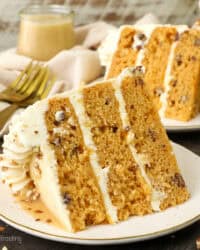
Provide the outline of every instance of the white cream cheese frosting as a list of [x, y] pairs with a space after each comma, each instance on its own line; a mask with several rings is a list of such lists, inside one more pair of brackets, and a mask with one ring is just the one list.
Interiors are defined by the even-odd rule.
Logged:
[[[48, 100], [44, 100], [33, 105], [28, 108], [14, 119], [10, 128], [10, 133], [4, 138], [3, 151], [3, 158], [0, 162], [2, 169], [1, 171], [3, 180], [10, 185], [14, 193], [23, 190], [30, 181], [34, 181], [36, 188], [40, 195], [41, 199], [47, 207], [57, 218], [63, 226], [67, 228], [68, 231], [73, 231], [69, 217], [69, 213], [61, 195], [58, 183], [57, 168], [57, 162], [53, 151], [49, 144], [47, 129], [45, 123], [45, 113], [48, 109]], [[34, 167], [36, 163], [41, 171], [39, 176], [35, 174]], [[38, 151], [41, 155], [41, 157], [37, 157]], [[27, 194], [32, 191], [33, 190], [27, 190]]]

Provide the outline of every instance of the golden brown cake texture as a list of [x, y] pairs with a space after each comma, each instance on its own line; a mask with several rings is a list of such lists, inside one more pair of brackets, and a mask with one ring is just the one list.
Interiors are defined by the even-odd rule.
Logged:
[[[26, 160], [27, 173], [36, 189], [40, 198], [58, 220], [63, 224], [62, 217], [59, 213], [67, 214], [70, 224], [65, 228], [70, 231], [78, 231], [84, 229], [89, 225], [95, 225], [105, 223], [113, 223], [124, 220], [133, 215], [143, 215], [162, 210], [182, 203], [190, 197], [179, 169], [171, 146], [165, 131], [162, 126], [158, 115], [146, 90], [146, 85], [139, 67], [124, 70], [118, 78], [97, 83], [76, 91], [60, 95], [38, 103], [25, 111], [11, 127], [10, 132], [5, 139], [1, 163], [3, 178], [7, 183], [6, 171], [12, 166], [10, 160], [14, 159], [17, 165], [21, 163], [23, 157], [17, 160], [16, 153], [12, 156], [9, 152], [14, 152], [14, 145], [9, 150], [9, 144], [14, 137], [20, 151], [27, 152], [25, 148], [30, 151]], [[30, 114], [39, 114], [34, 129], [24, 122]], [[51, 200], [47, 200], [46, 193], [53, 186], [60, 191], [52, 194]], [[37, 129], [37, 121], [40, 125], [40, 119], [44, 119], [42, 130]], [[32, 132], [35, 142], [29, 144], [28, 137]], [[47, 163], [50, 157], [54, 157], [49, 164], [55, 164], [50, 167]], [[26, 192], [29, 185], [25, 185], [22, 190]], [[40, 177], [33, 172], [38, 168]], [[44, 109], [41, 118], [38, 111]], [[18, 131], [18, 124], [24, 128]], [[46, 130], [46, 137], [40, 135]], [[12, 189], [17, 183], [10, 183]], [[35, 154], [35, 146], [40, 153]], [[57, 176], [57, 180], [52, 176], [53, 172]], [[42, 184], [43, 179], [48, 183]], [[33, 153], [32, 160], [28, 160]], [[53, 209], [56, 205], [59, 209]], [[49, 149], [45, 151], [48, 144]], [[60, 208], [61, 204], [64, 210]]]
[[145, 75], [144, 79], [148, 86], [149, 92], [153, 98], [155, 106], [160, 112], [161, 117], [169, 118], [184, 121], [188, 121], [197, 115], [199, 111], [200, 95], [200, 30], [196, 29], [191, 29], [186, 26], [156, 25], [139, 25], [135, 26], [125, 26], [120, 29], [117, 43], [117, 47], [107, 71], [106, 78], [108, 79], [116, 76], [126, 67], [142, 65]]

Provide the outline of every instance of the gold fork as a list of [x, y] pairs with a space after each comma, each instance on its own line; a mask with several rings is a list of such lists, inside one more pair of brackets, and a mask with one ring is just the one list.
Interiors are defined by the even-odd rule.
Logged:
[[14, 102], [20, 102], [24, 100], [30, 96], [38, 87], [42, 78], [43, 78], [46, 72], [46, 68], [42, 67], [37, 64], [33, 64], [32, 61], [22, 72], [16, 79], [16, 80], [11, 83], [6, 89], [1, 92], [0, 93], [0, 99], [1, 101]]
[[14, 103], [0, 112], [0, 130], [2, 129], [8, 120], [16, 110], [17, 109], [21, 107], [22, 108], [24, 108], [34, 103], [39, 100], [46, 98], [53, 85], [55, 81], [55, 77], [52, 75], [50, 73], [48, 68], [46, 68], [46, 72], [44, 76], [43, 76], [42, 82], [41, 81], [39, 82], [40, 84], [39, 88], [33, 92], [30, 97], [20, 102]]

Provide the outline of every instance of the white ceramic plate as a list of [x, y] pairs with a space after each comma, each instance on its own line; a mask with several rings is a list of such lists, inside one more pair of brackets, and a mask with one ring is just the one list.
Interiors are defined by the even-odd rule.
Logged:
[[18, 204], [16, 204], [8, 188], [4, 184], [0, 184], [1, 195], [0, 196], [0, 219], [1, 219], [12, 226], [20, 230], [33, 235], [47, 239], [69, 243], [82, 244], [111, 244], [133, 242], [150, 239], [165, 235], [174, 232], [191, 224], [200, 219], [200, 183], [199, 179], [200, 173], [200, 157], [179, 145], [173, 143], [175, 153], [187, 185], [191, 194], [191, 198], [183, 204], [173, 208], [167, 209], [166, 211], [140, 217], [133, 217], [126, 221], [113, 225], [100, 225], [91, 227], [84, 231], [76, 233], [77, 234], [68, 233], [52, 226], [41, 222], [35, 222], [31, 215], [28, 214], [20, 208]]
[[200, 114], [191, 120], [187, 122], [178, 121], [164, 118], [161, 119], [162, 122], [167, 131], [172, 132], [186, 132], [200, 130]]

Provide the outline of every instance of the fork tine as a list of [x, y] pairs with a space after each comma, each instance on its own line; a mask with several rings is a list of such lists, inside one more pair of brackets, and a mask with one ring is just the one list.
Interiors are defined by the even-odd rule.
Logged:
[[28, 100], [26, 100], [23, 102], [31, 104], [37, 100], [39, 99], [41, 93], [45, 87], [46, 81], [48, 80], [48, 76], [49, 72], [47, 66], [46, 68], [42, 68], [40, 73], [32, 84], [32, 85], [28, 90], [26, 93], [27, 97], [29, 97]]
[[15, 92], [13, 93], [19, 92], [19, 94], [22, 94], [24, 89], [25, 90], [28, 87], [30, 83], [29, 81], [31, 74], [35, 73], [35, 71], [38, 67], [36, 63], [36, 65], [34, 65], [31, 63], [30, 67], [28, 66], [26, 70], [25, 70], [21, 73], [21, 77], [19, 81], [18, 81], [16, 85], [11, 88], [11, 91]]
[[39, 99], [43, 99], [47, 97], [50, 91], [53, 86], [54, 82], [55, 84], [56, 78], [54, 75], [53, 78], [47, 82], [47, 86], [46, 87], [41, 95], [41, 98]]
[[26, 77], [26, 73], [30, 70], [31, 70], [32, 66], [32, 61], [20, 74], [8, 87], [8, 91], [13, 90], [17, 91], [15, 90], [17, 90], [19, 85], [23, 80], [24, 77]]
[[42, 79], [45, 79], [47, 74], [48, 74], [47, 68], [42, 68], [40, 73], [33, 83], [31, 87], [28, 89], [27, 94], [29, 96], [33, 95], [34, 96], [36, 97], [39, 93], [41, 90], [39, 89], [43, 88], [43, 82], [44, 80]]
[[29, 96], [37, 90], [38, 93], [40, 86], [40, 85], [43, 78], [45, 74], [46, 69], [44, 68], [40, 68], [39, 73], [38, 71], [37, 77], [36, 75], [34, 81], [30, 84], [29, 85], [24, 94], [28, 96]]
[[35, 65], [34, 65], [32, 69], [27, 73], [27, 76], [25, 80], [22, 84], [20, 88], [19, 87], [18, 92], [23, 93], [30, 87], [31, 87], [31, 84], [35, 78], [36, 78], [39, 73], [41, 69], [41, 67], [37, 64]]
[[44, 72], [43, 73], [43, 79], [41, 79], [40, 86], [38, 90], [32, 93], [32, 95], [27, 99], [20, 103], [19, 102], [19, 106], [23, 106], [22, 107], [32, 104], [37, 101], [44, 98], [45, 97], [44, 93], [48, 94], [54, 82], [54, 80], [48, 80], [49, 78], [50, 72], [48, 68], [49, 67], [46, 67]]
[[49, 77], [50, 73], [50, 72], [48, 68], [49, 67], [44, 68], [46, 69], [46, 71], [43, 79], [41, 85], [40, 83], [40, 88], [38, 89], [37, 96], [41, 96], [43, 92], [45, 89], [46, 85], [48, 82]]

